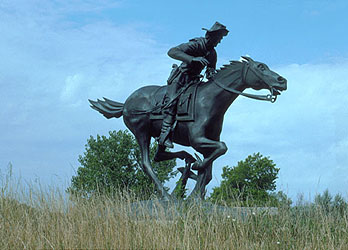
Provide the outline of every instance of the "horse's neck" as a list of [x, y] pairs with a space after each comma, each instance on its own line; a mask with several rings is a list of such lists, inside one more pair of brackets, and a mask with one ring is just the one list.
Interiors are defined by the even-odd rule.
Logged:
[[234, 74], [228, 74], [228, 71], [226, 74], [209, 81], [205, 84], [202, 93], [206, 98], [204, 99], [208, 102], [211, 102], [212, 107], [217, 111], [223, 115], [229, 107], [238, 96], [238, 94], [232, 93], [220, 87], [212, 81], [219, 81], [219, 83], [229, 88], [242, 92], [246, 89], [245, 85], [243, 84], [241, 71], [239, 72], [236, 71]]

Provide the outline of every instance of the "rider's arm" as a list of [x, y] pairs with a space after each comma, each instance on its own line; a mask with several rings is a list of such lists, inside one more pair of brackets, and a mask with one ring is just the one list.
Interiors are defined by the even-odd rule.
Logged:
[[190, 62], [191, 64], [192, 60], [194, 57], [188, 54], [189, 51], [192, 50], [193, 45], [188, 43], [185, 43], [178, 46], [171, 48], [168, 52], [168, 56], [169, 56], [174, 59], [176, 59], [189, 64]]
[[[203, 50], [202, 45], [202, 43], [194, 39], [193, 39], [189, 41], [190, 42], [179, 44], [181, 45], [171, 48], [168, 52], [168, 56], [175, 59], [179, 60], [188, 64], [190, 64], [193, 60], [197, 60], [201, 61], [202, 59], [205, 60], [204, 58], [194, 56]], [[203, 64], [208, 64], [208, 60], [207, 62], [200, 62]]]

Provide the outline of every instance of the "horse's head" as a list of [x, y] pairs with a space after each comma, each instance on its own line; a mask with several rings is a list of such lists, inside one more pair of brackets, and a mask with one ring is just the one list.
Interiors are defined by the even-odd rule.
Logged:
[[244, 82], [247, 86], [256, 90], [265, 89], [270, 89], [272, 96], [276, 96], [280, 94], [280, 91], [283, 91], [287, 89], [287, 80], [275, 72], [269, 69], [269, 67], [264, 63], [255, 61], [249, 57], [243, 56], [242, 57], [246, 62], [246, 67], [244, 71]]

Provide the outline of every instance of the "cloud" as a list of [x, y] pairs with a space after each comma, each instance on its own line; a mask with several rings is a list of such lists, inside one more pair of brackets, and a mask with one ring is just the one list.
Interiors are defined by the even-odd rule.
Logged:
[[[0, 66], [1, 70], [0, 81], [0, 98], [2, 106], [0, 124], [1, 137], [0, 146], [0, 167], [6, 167], [9, 162], [27, 178], [38, 176], [45, 180], [51, 181], [50, 175], [65, 176], [71, 174], [71, 165], [77, 168], [77, 159], [90, 135], [105, 134], [112, 129], [125, 129], [122, 120], [109, 122], [89, 107], [88, 99], [100, 98], [106, 96], [123, 102], [132, 91], [144, 84], [160, 84], [165, 81], [170, 69], [170, 61], [165, 54], [163, 47], [133, 24], [120, 25], [103, 20], [86, 22], [72, 21], [69, 14], [71, 6], [55, 5], [55, 2], [37, 1], [32, 2], [8, 1], [0, 4], [0, 28], [3, 32], [0, 41]], [[99, 11], [99, 8], [93, 9], [93, 1], [88, 1], [88, 6], [84, 6], [82, 10], [76, 9], [73, 11]], [[95, 5], [104, 4], [109, 5], [112, 1], [104, 1]]]
[[68, 101], [72, 99], [78, 92], [81, 86], [81, 82], [83, 81], [83, 76], [79, 74], [76, 74], [72, 76], [69, 76], [66, 78], [65, 85], [61, 93], [61, 99], [64, 101]]
[[348, 134], [346, 131], [346, 136], [339, 138], [336, 142], [331, 145], [328, 151], [328, 155], [333, 155], [333, 160], [331, 178], [334, 183], [337, 179], [341, 180], [337, 183], [336, 182], [337, 187], [335, 188], [340, 189], [340, 183], [348, 183], [348, 176], [341, 173], [345, 173], [348, 169]]
[[[143, 85], [164, 84], [173, 62], [166, 55], [168, 45], [161, 44], [148, 34], [140, 30], [139, 26], [127, 23], [121, 24], [111, 22], [105, 18], [73, 19], [71, 12], [82, 14], [87, 12], [97, 15], [105, 8], [122, 8], [121, 4], [113, 6], [113, 1], [94, 2], [90, 1], [74, 1], [70, 4], [54, 1], [24, 1], [1, 1], [0, 6], [0, 28], [3, 32], [0, 41], [0, 98], [2, 106], [0, 124], [1, 137], [0, 146], [0, 167], [6, 166], [11, 160], [14, 167], [20, 169], [26, 178], [34, 175], [51, 180], [52, 173], [70, 178], [73, 173], [71, 166], [76, 169], [78, 155], [83, 153], [83, 146], [90, 135], [107, 134], [109, 130], [126, 128], [121, 120], [107, 120], [89, 107], [88, 99], [107, 97], [122, 102], [135, 90]], [[277, 185], [295, 197], [298, 192], [319, 192], [327, 188], [333, 192], [348, 190], [346, 174], [348, 168], [347, 149], [348, 97], [348, 61], [327, 64], [294, 64], [273, 69], [288, 79], [288, 90], [283, 93], [274, 104], [239, 97], [226, 112], [222, 137], [229, 148], [228, 152], [216, 161], [214, 167], [214, 178], [209, 189], [221, 181], [221, 168], [226, 165], [232, 166], [254, 152], [260, 152], [274, 160], [281, 171]], [[228, 57], [219, 50], [219, 59]]]

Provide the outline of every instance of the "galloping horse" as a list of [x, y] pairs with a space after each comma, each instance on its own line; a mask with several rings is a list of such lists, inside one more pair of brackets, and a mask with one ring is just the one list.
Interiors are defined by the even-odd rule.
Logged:
[[[203, 160], [193, 158], [190, 154], [184, 151], [174, 152], [167, 152], [163, 146], [159, 148], [154, 160], [159, 161], [177, 158], [183, 159], [188, 163], [193, 163], [192, 170], [198, 170], [198, 176], [189, 170], [191, 177], [195, 175], [196, 185], [191, 194], [203, 198], [205, 194], [205, 186], [212, 180], [212, 162], [227, 151], [226, 143], [219, 141], [225, 112], [237, 97], [241, 95], [256, 99], [274, 102], [282, 90], [287, 90], [287, 80], [273, 71], [264, 63], [255, 61], [248, 57], [242, 57], [242, 61], [233, 61], [219, 69], [215, 75], [206, 82], [201, 82], [196, 90], [193, 121], [178, 121], [173, 132], [173, 142], [185, 146], [190, 146], [203, 155]], [[123, 120], [126, 125], [135, 136], [140, 146], [142, 157], [142, 167], [144, 171], [153, 181], [164, 198], [168, 200], [172, 198], [166, 191], [154, 172], [150, 163], [149, 154], [150, 139], [158, 137], [160, 133], [162, 121], [150, 119], [151, 112], [156, 108], [153, 100], [164, 97], [166, 86], [146, 86], [137, 90], [129, 96], [124, 104], [107, 99], [94, 101], [90, 101], [92, 107], [104, 115], [108, 119], [113, 117], [118, 118], [123, 115]], [[246, 88], [251, 88], [256, 90], [267, 89], [272, 93], [268, 95], [255, 95], [243, 93]]]

